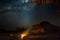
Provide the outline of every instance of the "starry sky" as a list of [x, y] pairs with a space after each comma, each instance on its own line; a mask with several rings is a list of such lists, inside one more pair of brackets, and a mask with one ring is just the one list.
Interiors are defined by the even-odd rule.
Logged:
[[0, 0], [0, 29], [13, 30], [17, 29], [15, 28], [17, 27], [21, 28], [22, 27], [30, 27], [35, 24], [37, 24], [43, 21], [49, 21], [49, 22], [58, 26], [60, 26], [60, 14], [57, 13], [56, 10], [59, 9], [57, 5], [51, 4], [48, 5], [44, 4], [40, 4], [36, 6], [34, 4], [33, 0], [31, 2], [30, 0], [28, 4], [28, 0], [25, 1], [25, 2], [21, 0]]

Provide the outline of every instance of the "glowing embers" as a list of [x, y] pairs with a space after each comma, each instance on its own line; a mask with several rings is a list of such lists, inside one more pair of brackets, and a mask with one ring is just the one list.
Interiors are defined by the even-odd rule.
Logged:
[[21, 38], [23, 38], [27, 35], [23, 34], [22, 33]]
[[24, 32], [21, 34], [21, 38], [25, 38], [23, 37], [27, 36], [28, 32]]
[[19, 39], [24, 39], [24, 37], [28, 36], [30, 30], [28, 28], [27, 30], [20, 34], [18, 36]]

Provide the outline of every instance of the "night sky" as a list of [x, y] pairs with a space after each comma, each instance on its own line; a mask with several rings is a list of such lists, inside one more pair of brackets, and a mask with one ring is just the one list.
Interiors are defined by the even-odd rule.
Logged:
[[58, 8], [58, 6], [51, 4], [50, 5], [42, 4], [35, 6], [33, 2], [34, 1], [29, 1], [29, 4], [28, 2], [27, 4], [28, 0], [26, 2], [25, 0], [26, 3], [24, 4], [24, 1], [20, 0], [0, 0], [0, 29], [14, 30], [17, 28], [15, 27], [20, 27], [18, 28], [25, 27], [30, 27], [34, 24], [37, 24], [43, 21], [49, 21], [49, 22], [58, 26], [60, 26], [60, 13], [59, 15], [56, 11]]

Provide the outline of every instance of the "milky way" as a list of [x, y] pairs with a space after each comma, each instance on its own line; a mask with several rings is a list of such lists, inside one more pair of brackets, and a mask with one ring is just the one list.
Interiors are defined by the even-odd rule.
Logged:
[[41, 21], [45, 21], [45, 20], [50, 22], [56, 25], [60, 26], [59, 23], [60, 25], [60, 20], [59, 22], [60, 18], [60, 13], [59, 16], [56, 12], [57, 8], [57, 6], [52, 4], [52, 5], [41, 4], [36, 6], [35, 6], [33, 1], [29, 0], [31, 1], [26, 0], [25, 2], [21, 0], [0, 0], [0, 24], [2, 29], [7, 29], [8, 30], [12, 29], [12, 30], [17, 28], [15, 27], [21, 27], [19, 28], [24, 27], [30, 27], [34, 24], [40, 23]]

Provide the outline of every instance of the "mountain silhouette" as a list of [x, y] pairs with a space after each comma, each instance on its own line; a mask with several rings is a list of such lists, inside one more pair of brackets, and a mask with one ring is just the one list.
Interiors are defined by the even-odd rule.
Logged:
[[37, 24], [33, 25], [32, 30], [31, 28], [29, 35], [24, 39], [35, 40], [60, 40], [60, 27], [50, 23], [48, 21], [44, 21], [39, 24]]

